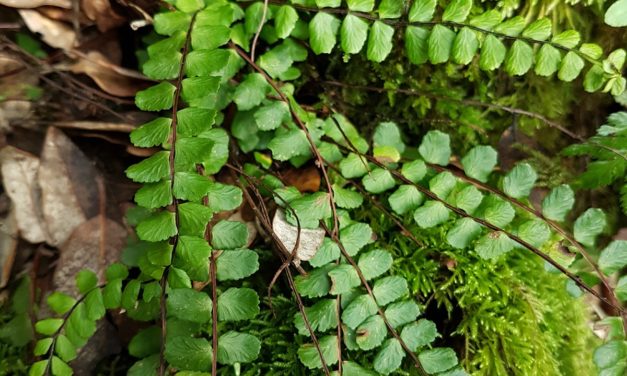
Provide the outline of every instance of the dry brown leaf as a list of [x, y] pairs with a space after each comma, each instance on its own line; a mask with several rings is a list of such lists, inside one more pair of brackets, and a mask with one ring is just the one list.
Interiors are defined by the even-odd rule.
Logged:
[[318, 169], [314, 166], [310, 166], [297, 169], [295, 168], [290, 169], [284, 173], [283, 178], [286, 184], [297, 188], [301, 192], [317, 192], [320, 188], [321, 178]]
[[98, 173], [93, 165], [82, 152], [63, 132], [56, 128], [50, 127], [47, 132], [41, 157], [38, 178], [41, 194], [42, 210], [48, 235], [47, 243], [57, 247], [67, 240], [76, 227], [99, 213]]
[[0, 165], [3, 183], [6, 192], [11, 200], [16, 211], [16, 220], [21, 236], [28, 241], [32, 243], [39, 243], [46, 241], [46, 235], [40, 205], [40, 197], [37, 178], [37, 174], [39, 167], [39, 158], [31, 154], [11, 146], [7, 146], [0, 151]]
[[67, 9], [71, 9], [71, 0], [0, 0], [0, 4], [8, 7], [24, 9], [41, 7], [44, 6], [51, 6], [63, 8]]
[[4, 288], [7, 284], [10, 278], [11, 271], [15, 257], [18, 240], [17, 234], [18, 232], [15, 209], [11, 209], [7, 214], [6, 217], [0, 219], [0, 288]]
[[[306, 261], [314, 257], [321, 245], [324, 239], [325, 233], [324, 229], [319, 228], [315, 229], [305, 229], [301, 228], [299, 243], [294, 261], [297, 265], [300, 260]], [[276, 210], [273, 220], [273, 230], [288, 252], [292, 252], [296, 244], [298, 233], [298, 227], [292, 225], [287, 222], [285, 218], [285, 213], [281, 208]]]
[[31, 32], [42, 34], [42, 40], [51, 47], [59, 48], [65, 50], [69, 50], [74, 46], [76, 39], [76, 34], [70, 27], [60, 22], [51, 19], [44, 16], [40, 13], [34, 10], [22, 9], [18, 11]]
[[113, 10], [109, 1], [110, 0], [81, 0], [81, 9], [90, 20], [94, 21], [101, 32], [105, 32], [109, 30], [117, 27], [125, 23], [126, 19]]
[[103, 55], [96, 51], [91, 51], [86, 54], [81, 54], [73, 53], [79, 56], [78, 62], [68, 68], [75, 73], [82, 73], [87, 75], [105, 92], [112, 95], [122, 97], [130, 97], [135, 96], [136, 92], [148, 86], [148, 80], [144, 78], [137, 72], [122, 68], [112, 63]]
[[73, 294], [75, 290], [75, 276], [82, 269], [89, 269], [101, 275], [105, 267], [119, 260], [122, 249], [125, 245], [127, 233], [123, 226], [110, 219], [98, 215], [76, 227], [69, 238], [59, 247], [60, 255], [54, 275], [54, 286], [60, 291]]
[[[59, 247], [60, 255], [53, 278], [54, 289], [78, 297], [75, 285], [75, 276], [81, 269], [90, 269], [100, 276], [100, 282], [105, 282], [102, 278], [105, 267], [119, 260], [122, 249], [126, 241], [126, 230], [119, 224], [101, 215], [99, 215], [77, 227], [66, 242]], [[98, 325], [96, 333], [92, 336], [86, 345], [80, 349], [76, 360], [72, 362], [72, 367], [77, 375], [92, 375], [94, 367], [106, 356], [118, 352], [120, 347], [119, 340], [111, 324], [105, 320], [101, 320]]]

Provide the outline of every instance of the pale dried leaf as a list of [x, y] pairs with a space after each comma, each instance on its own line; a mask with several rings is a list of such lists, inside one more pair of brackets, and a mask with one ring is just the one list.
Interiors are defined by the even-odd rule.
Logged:
[[38, 178], [41, 191], [42, 210], [49, 238], [47, 242], [54, 246], [58, 246], [67, 240], [77, 226], [89, 219], [99, 214], [99, 198], [97, 184], [98, 174], [94, 166], [63, 132], [51, 126], [47, 133], [41, 157]]
[[31, 154], [11, 146], [7, 146], [0, 151], [0, 166], [2, 174], [2, 179], [4, 187], [16, 210], [16, 220], [21, 236], [28, 241], [32, 243], [39, 243], [46, 241], [46, 235], [40, 205], [40, 197], [37, 178], [37, 174], [39, 167], [39, 158]]
[[17, 222], [15, 216], [15, 209], [11, 209], [7, 214], [6, 217], [0, 219], [0, 288], [4, 288], [7, 284], [10, 278], [11, 271], [15, 257], [18, 241], [17, 232], [18, 234]]
[[67, 9], [71, 9], [71, 0], [0, 0], [0, 4], [8, 7], [24, 9], [41, 7], [44, 6], [51, 6], [63, 8]]
[[18, 11], [31, 32], [42, 34], [42, 40], [51, 47], [59, 48], [65, 50], [69, 50], [74, 46], [76, 39], [76, 34], [70, 27], [60, 22], [45, 17], [40, 13], [34, 10], [22, 9]]
[[[310, 229], [302, 229], [301, 227], [299, 243], [295, 259], [305, 261], [314, 257], [324, 240], [325, 232], [322, 228]], [[292, 225], [287, 222], [285, 218], [285, 212], [281, 209], [277, 209], [273, 219], [273, 230], [278, 238], [283, 244], [289, 253], [291, 253], [295, 247], [298, 234], [298, 227]]]

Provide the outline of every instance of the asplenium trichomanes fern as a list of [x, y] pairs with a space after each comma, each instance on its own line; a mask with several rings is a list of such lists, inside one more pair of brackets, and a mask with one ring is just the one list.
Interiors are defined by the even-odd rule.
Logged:
[[[347, 1], [348, 10], [337, 0], [280, 3], [180, 0], [172, 2], [175, 8], [154, 16], [154, 29], [164, 38], [149, 46], [143, 73], [162, 82], [137, 94], [137, 107], [162, 115], [132, 132], [131, 140], [138, 147], [163, 147], [159, 152], [126, 170], [130, 179], [144, 184], [134, 198], [146, 211], [137, 225], [138, 240], [126, 250], [124, 261], [139, 270], [129, 279], [126, 267], [116, 264], [108, 270], [106, 284], [99, 286], [92, 274], [81, 274], [78, 287], [85, 297], [78, 300], [55, 293], [49, 303], [64, 318], [42, 320], [36, 328], [48, 337], [39, 342], [35, 353], [47, 357], [33, 366], [33, 374], [71, 374], [67, 362], [92, 333], [105, 308], [123, 307], [132, 318], [156, 322], [133, 337], [128, 351], [140, 360], [129, 370], [133, 374], [165, 374], [166, 370], [212, 372], [239, 370], [257, 357], [264, 340], [237, 331], [237, 321], [253, 318], [260, 309], [257, 293], [233, 282], [248, 277], [258, 269], [257, 253], [248, 249], [247, 227], [239, 221], [211, 221], [215, 213], [221, 218], [240, 206], [244, 195], [260, 221], [267, 223], [267, 204], [260, 192], [276, 197], [293, 226], [324, 228], [328, 236], [301, 276], [295, 277], [293, 295], [307, 299], [295, 320], [295, 332], [313, 340], [298, 350], [304, 367], [349, 375], [388, 374], [402, 367], [429, 373], [464, 374], [452, 349], [430, 347], [437, 334], [434, 324], [419, 317], [420, 311], [405, 280], [393, 274], [391, 254], [370, 243], [374, 235], [367, 224], [351, 220], [351, 211], [363, 203], [359, 189], [385, 198], [401, 224], [432, 227], [453, 219], [456, 223], [446, 237], [455, 248], [473, 247], [481, 257], [494, 258], [525, 248], [541, 256], [583, 288], [596, 293], [574, 273], [597, 270], [599, 280], [610, 288], [607, 275], [623, 267], [624, 242], [612, 242], [601, 254], [598, 265], [586, 253], [606, 224], [602, 213], [593, 208], [576, 220], [573, 237], [561, 225], [574, 203], [573, 189], [564, 185], [553, 190], [543, 202], [542, 211], [534, 210], [526, 199], [536, 179], [532, 167], [521, 163], [500, 180], [492, 175], [497, 153], [489, 146], [477, 146], [461, 159], [462, 172], [448, 165], [452, 153], [448, 136], [436, 130], [425, 135], [418, 148], [405, 145], [395, 124], [381, 123], [370, 142], [341, 114], [324, 118], [302, 109], [293, 97], [299, 88], [284, 82], [297, 80], [303, 72], [298, 63], [308, 60], [309, 48], [316, 54], [333, 52], [339, 31], [341, 50], [347, 54], [359, 53], [366, 46], [366, 58], [376, 63], [384, 61], [399, 38], [410, 63], [469, 63], [478, 57], [480, 68], [490, 71], [503, 65], [511, 75], [525, 74], [535, 62], [535, 73], [572, 81], [589, 61], [590, 67], [583, 84], [588, 91], [603, 89], [620, 95], [626, 83], [621, 74], [625, 52], [619, 49], [603, 60], [600, 46], [580, 43], [578, 33], [569, 31], [553, 36], [549, 20], [538, 20], [528, 25], [519, 17], [503, 21], [497, 11], [480, 12], [470, 0], [453, 1], [442, 10], [434, 1]], [[255, 177], [274, 174], [277, 165], [287, 161], [299, 167], [313, 159], [325, 177], [320, 193], [304, 194], [284, 186], [277, 178], [256, 187]], [[572, 260], [559, 260], [558, 246], [563, 239], [571, 242], [576, 252], [588, 259], [589, 265], [567, 270]], [[222, 168], [241, 173], [234, 185], [215, 180]], [[607, 353], [625, 344], [620, 336], [607, 344]], [[237, 167], [242, 159], [250, 163], [243, 170], [224, 165], [231, 158]], [[622, 313], [615, 295], [605, 300]], [[238, 151], [229, 148], [231, 136], [237, 141]], [[616, 367], [606, 362], [600, 368]]]

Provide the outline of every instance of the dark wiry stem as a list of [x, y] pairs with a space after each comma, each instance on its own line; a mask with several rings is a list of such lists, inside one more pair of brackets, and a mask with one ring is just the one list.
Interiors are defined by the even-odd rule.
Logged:
[[[244, 194], [244, 196], [250, 206], [264, 229], [273, 239], [275, 246], [280, 249], [279, 256], [284, 262], [287, 250], [283, 244], [273, 231], [272, 225], [262, 197], [255, 185], [244, 175], [243, 176], [248, 182], [250, 188], [256, 196], [259, 201], [259, 207], [255, 202], [250, 195], [246, 187], [241, 184], [237, 176], [231, 170], [231, 175]], [[330, 376], [330, 372], [327, 365], [318, 340], [307, 316], [302, 299], [295, 285], [291, 270], [288, 266], [285, 270], [289, 286], [295, 296], [299, 310], [304, 320], [305, 325], [310, 334], [311, 338], [320, 358], [323, 370], [326, 376]]]
[[[171, 136], [170, 138], [171, 144], [169, 159], [170, 181], [170, 187], [172, 194], [172, 201], [175, 217], [175, 222], [177, 233], [172, 239], [173, 252], [171, 258], [173, 261], [179, 239], [178, 230], [180, 226], [180, 222], [178, 206], [178, 201], [174, 194], [175, 170], [176, 140], [177, 142], [177, 112], [180, 98], [182, 83], [187, 55], [191, 39], [191, 31], [195, 22], [196, 14], [194, 12], [187, 32], [186, 39], [183, 47], [182, 58], [179, 69], [178, 75], [176, 80], [172, 111]], [[159, 376], [165, 375], [165, 358], [166, 326], [167, 311], [166, 302], [166, 292], [167, 280], [171, 265], [167, 265], [164, 270], [160, 282], [161, 286], [160, 307], [161, 341], [159, 363]]]
[[[321, 225], [327, 233], [339, 247], [342, 254], [346, 260], [350, 263], [357, 273], [362, 284], [371, 298], [376, 300], [373, 291], [359, 267], [352, 257], [347, 252], [343, 244], [337, 235], [331, 233], [322, 220]], [[377, 310], [379, 315], [383, 320], [392, 336], [397, 339], [404, 350], [412, 360], [421, 375], [427, 375], [427, 374], [418, 358], [414, 353], [405, 343], [387, 319], [384, 312], [381, 307], [377, 303]]]

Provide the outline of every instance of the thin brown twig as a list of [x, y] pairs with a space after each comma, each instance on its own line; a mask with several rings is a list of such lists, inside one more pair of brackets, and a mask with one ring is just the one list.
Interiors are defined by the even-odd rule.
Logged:
[[[277, 248], [282, 249], [278, 254], [280, 258], [284, 261], [287, 250], [283, 244], [274, 233], [263, 199], [255, 185], [244, 176], [249, 183], [249, 187], [253, 192], [259, 201], [260, 207], [258, 207], [248, 191], [241, 183], [232, 169], [230, 172], [236, 183], [242, 191], [246, 200], [253, 210], [257, 218], [267, 233], [271, 235]], [[296, 299], [298, 308], [304, 320], [305, 325], [312, 339], [313, 344], [317, 351], [320, 358], [323, 370], [326, 376], [330, 376], [330, 372], [327, 365], [321, 348], [318, 340], [308, 318], [302, 299], [295, 285], [291, 270], [288, 266], [285, 271], [289, 285]]]
[[262, 75], [266, 81], [277, 93], [283, 102], [284, 102], [288, 105], [292, 117], [305, 134], [311, 150], [315, 157], [317, 166], [322, 172], [327, 188], [329, 196], [329, 200], [332, 211], [333, 219], [333, 233], [337, 233], [339, 230], [339, 222], [331, 182], [325, 167], [323, 159], [312, 138], [306, 126], [300, 118], [288, 98], [280, 89], [276, 82], [261, 68], [240, 48], [231, 41], [229, 44], [230, 48], [234, 49], [251, 67]]
[[261, 33], [266, 20], [268, 8], [268, 0], [264, 0], [263, 7], [262, 17], [259, 25], [252, 42], [250, 58], [253, 62], [255, 59], [255, 54], [258, 41], [258, 39]]
[[[212, 305], [212, 324], [211, 328], [212, 336], [212, 375], [217, 375], [217, 360], [218, 338], [218, 330], [217, 281], [216, 251], [211, 248], [209, 269], [211, 289]], [[212, 236], [211, 230], [212, 228], [211, 223], [208, 223], [205, 229], [204, 237], [208, 244], [211, 244]], [[199, 164], [196, 167], [197, 172], [201, 175], [205, 174], [203, 166]], [[205, 206], [209, 206], [208, 196], [204, 196], [201, 203]]]

